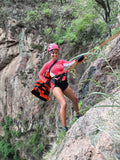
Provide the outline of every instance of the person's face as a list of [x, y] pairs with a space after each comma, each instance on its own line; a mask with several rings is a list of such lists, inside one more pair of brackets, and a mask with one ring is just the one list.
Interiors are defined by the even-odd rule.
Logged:
[[58, 59], [58, 50], [57, 49], [53, 49], [51, 55], [51, 59], [54, 61]]

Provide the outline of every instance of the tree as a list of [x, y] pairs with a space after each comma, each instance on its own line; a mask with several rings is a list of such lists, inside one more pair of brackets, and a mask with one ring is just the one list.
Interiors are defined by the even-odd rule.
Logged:
[[[95, 7], [94, 5], [95, 8], [102, 17], [107, 25], [110, 36], [111, 34], [111, 28], [109, 24], [111, 20], [110, 15], [111, 11], [110, 4], [108, 0], [95, 0], [98, 5], [100, 8], [99, 10], [96, 5]], [[101, 9], [101, 7], [104, 11], [104, 14]]]

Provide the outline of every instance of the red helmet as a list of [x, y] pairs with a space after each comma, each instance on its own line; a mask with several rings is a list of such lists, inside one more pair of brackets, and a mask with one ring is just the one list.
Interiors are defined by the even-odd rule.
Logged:
[[49, 50], [50, 51], [54, 49], [57, 49], [59, 52], [59, 48], [57, 44], [53, 43], [49, 44], [47, 51], [49, 54]]

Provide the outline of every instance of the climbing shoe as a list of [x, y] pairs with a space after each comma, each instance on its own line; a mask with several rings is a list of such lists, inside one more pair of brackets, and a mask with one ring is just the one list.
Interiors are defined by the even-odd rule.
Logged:
[[76, 116], [77, 121], [82, 115], [81, 113], [80, 115]]
[[66, 132], [69, 130], [67, 129], [69, 128], [65, 127], [62, 129]]

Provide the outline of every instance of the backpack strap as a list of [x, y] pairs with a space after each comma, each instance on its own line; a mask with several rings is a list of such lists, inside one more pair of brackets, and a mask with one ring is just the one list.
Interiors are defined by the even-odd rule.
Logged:
[[58, 60], [55, 60], [57, 61], [53, 61], [55, 62], [50, 66], [49, 70], [49, 74], [51, 69]]
[[58, 60], [54, 61], [54, 62], [50, 67], [48, 71], [45, 72], [47, 73], [44, 73], [44, 77], [48, 79], [49, 82], [51, 80], [50, 71], [53, 66]]

